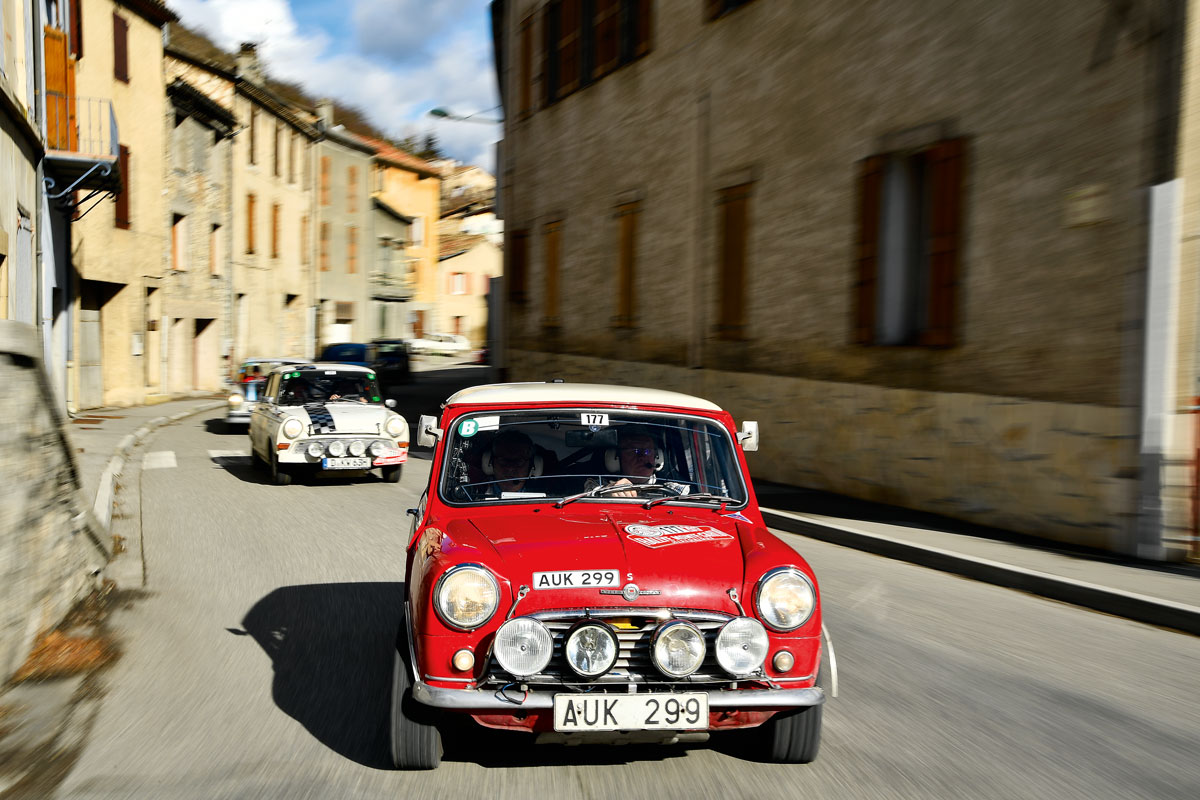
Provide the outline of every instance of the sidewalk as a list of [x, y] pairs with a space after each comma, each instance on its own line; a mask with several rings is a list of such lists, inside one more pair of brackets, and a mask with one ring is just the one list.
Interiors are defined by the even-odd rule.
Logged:
[[765, 482], [755, 482], [755, 489], [768, 526], [830, 542], [1083, 606], [1115, 615], [1200, 635], [1200, 564], [1166, 564], [1136, 560], [1101, 551], [1079, 548], [921, 512], [821, 492]]

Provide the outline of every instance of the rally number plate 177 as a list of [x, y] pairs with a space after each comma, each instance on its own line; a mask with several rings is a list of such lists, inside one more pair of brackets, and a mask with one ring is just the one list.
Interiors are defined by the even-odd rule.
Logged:
[[554, 696], [554, 729], [561, 732], [580, 731], [637, 730], [663, 729], [668, 730], [683, 730], [706, 729], [709, 725], [707, 693], [574, 694], [560, 694]]

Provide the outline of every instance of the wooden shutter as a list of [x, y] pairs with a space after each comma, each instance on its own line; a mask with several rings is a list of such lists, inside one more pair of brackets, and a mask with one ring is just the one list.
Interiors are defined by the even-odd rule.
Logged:
[[858, 221], [856, 260], [857, 278], [855, 284], [855, 309], [853, 333], [853, 341], [858, 344], [872, 344], [875, 339], [875, 329], [877, 298], [877, 280], [879, 257], [878, 246], [884, 171], [887, 159], [883, 156], [872, 156], [859, 162], [858, 191]]
[[323, 221], [320, 225], [319, 266], [321, 271], [329, 271], [329, 223]]
[[525, 304], [527, 297], [526, 287], [528, 246], [528, 232], [521, 230], [514, 230], [509, 237], [509, 246], [505, 248], [508, 263], [506, 268], [508, 302], [516, 304]]
[[634, 0], [635, 7], [633, 11], [633, 50], [632, 57], [636, 58], [645, 55], [650, 51], [652, 43], [652, 0]]
[[558, 74], [557, 37], [559, 14], [559, 6], [557, 2], [551, 2], [542, 8], [539, 16], [541, 21], [542, 44], [541, 73], [543, 104], [548, 105], [554, 102], [557, 96], [557, 78]]
[[547, 223], [544, 230], [544, 291], [543, 304], [544, 312], [543, 325], [557, 327], [559, 323], [560, 252], [562, 220]]
[[533, 16], [529, 15], [521, 24], [519, 31], [519, 57], [518, 116], [524, 118], [532, 113], [533, 93]]
[[246, 239], [246, 250], [247, 254], [253, 254], [255, 251], [255, 216], [256, 196], [252, 193], [247, 195], [247, 217], [246, 224], [247, 228]]
[[617, 212], [618, 224], [618, 254], [616, 312], [613, 324], [618, 327], [632, 327], [634, 319], [634, 279], [638, 214], [640, 209], [638, 202], [620, 205]]
[[964, 171], [965, 139], [943, 140], [926, 151], [931, 185], [930, 274], [930, 294], [928, 327], [921, 334], [921, 343], [929, 346], [948, 347], [954, 344], [957, 287], [961, 247], [964, 198]]
[[118, 13], [113, 12], [114, 71], [114, 78], [123, 82], [128, 83], [130, 79], [128, 69], [128, 24]]
[[748, 206], [752, 184], [742, 184], [721, 190], [719, 199], [720, 221], [720, 268], [717, 303], [718, 338], [730, 340], [739, 340], [745, 337], [746, 276], [746, 255], [748, 240]]
[[614, 70], [619, 62], [619, 28], [621, 0], [595, 0], [595, 9], [592, 28], [594, 39], [594, 59], [595, 63], [593, 74], [596, 79]]
[[82, 13], [81, 6], [83, 0], [69, 0], [70, 48], [71, 55], [78, 59], [83, 57]]
[[577, 89], [580, 84], [580, 54], [581, 0], [561, 0], [560, 11], [558, 45], [559, 67], [558, 97], [562, 97]]
[[115, 227], [123, 229], [129, 229], [131, 224], [130, 217], [130, 197], [131, 191], [130, 158], [130, 152], [128, 147], [124, 145], [119, 145], [118, 165], [121, 182], [121, 191], [116, 195], [115, 208]]
[[330, 205], [330, 183], [331, 161], [329, 156], [322, 156], [320, 163], [320, 189], [321, 205], [326, 206]]
[[272, 228], [271, 251], [271, 258], [279, 258], [279, 237], [280, 215], [280, 205], [276, 203], [272, 205]]
[[348, 254], [347, 265], [349, 274], [355, 274], [357, 271], [357, 228], [352, 226], [348, 228], [347, 237], [347, 246]]
[[71, 127], [68, 108], [69, 97], [68, 86], [69, 61], [67, 55], [67, 46], [65, 34], [61, 31], [51, 27], [46, 27], [44, 33], [44, 48], [47, 116], [46, 126], [49, 150], [70, 150]]

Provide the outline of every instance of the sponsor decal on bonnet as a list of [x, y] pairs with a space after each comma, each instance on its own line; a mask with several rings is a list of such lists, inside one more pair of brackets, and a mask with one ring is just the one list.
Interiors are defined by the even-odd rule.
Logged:
[[707, 526], [685, 525], [663, 525], [653, 526], [635, 524], [624, 526], [629, 540], [653, 549], [680, 544], [717, 541], [735, 539], [733, 535]]

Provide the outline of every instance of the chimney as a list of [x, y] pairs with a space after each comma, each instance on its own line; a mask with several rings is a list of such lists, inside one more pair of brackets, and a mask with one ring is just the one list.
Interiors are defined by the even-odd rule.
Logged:
[[324, 123], [325, 127], [332, 128], [334, 125], [334, 113], [332, 100], [328, 98], [320, 98], [316, 104], [316, 111], [320, 120]]
[[236, 61], [238, 75], [253, 82], [260, 83], [262, 79], [262, 74], [256, 48], [256, 44], [251, 42], [243, 42], [240, 47]]

